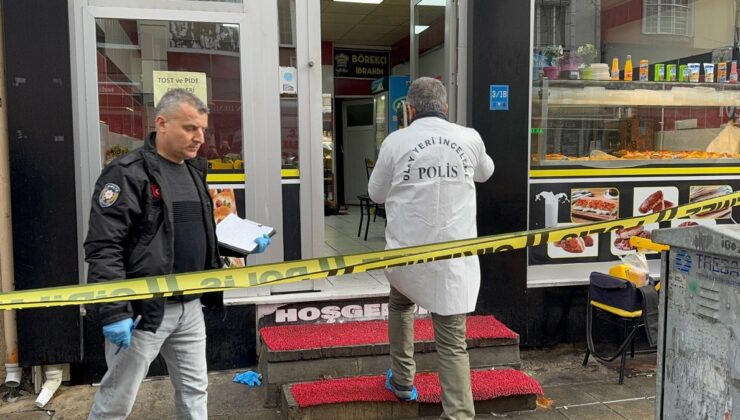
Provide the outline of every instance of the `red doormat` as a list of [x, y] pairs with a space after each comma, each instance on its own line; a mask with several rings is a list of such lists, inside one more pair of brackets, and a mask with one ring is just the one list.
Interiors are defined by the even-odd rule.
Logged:
[[[392, 392], [385, 389], [385, 376], [363, 376], [348, 378], [316, 381], [312, 382], [293, 384], [291, 388], [291, 392], [299, 407], [304, 408], [319, 405], [358, 402], [391, 402], [398, 401]], [[539, 383], [521, 371], [505, 369], [507, 370], [498, 370], [471, 371], [471, 381], [474, 400], [479, 401], [518, 395], [542, 395], [543, 391]], [[437, 373], [420, 373], [416, 375], [414, 383], [419, 393], [418, 403], [441, 403], [441, 389]]]
[[[342, 347], [362, 345], [383, 344], [388, 344], [388, 321], [359, 321], [353, 322], [326, 324], [313, 324], [267, 327], [260, 329], [261, 338], [271, 351], [285, 351], [308, 350], [321, 348]], [[492, 316], [468, 316], [466, 339], [517, 339], [518, 335]], [[415, 319], [414, 330], [415, 341], [434, 341], [434, 332], [431, 318]]]

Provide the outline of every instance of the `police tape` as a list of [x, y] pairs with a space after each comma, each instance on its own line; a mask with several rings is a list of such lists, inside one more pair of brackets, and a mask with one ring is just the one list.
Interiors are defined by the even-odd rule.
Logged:
[[4, 310], [63, 306], [135, 300], [220, 291], [294, 282], [432, 262], [463, 257], [503, 252], [556, 242], [566, 239], [613, 232], [618, 230], [694, 216], [702, 213], [730, 209], [740, 204], [740, 191], [715, 198], [671, 208], [647, 215], [580, 225], [503, 234], [366, 253], [327, 257], [243, 267], [147, 277], [141, 278], [38, 289], [32, 289], [0, 294], [0, 309]]

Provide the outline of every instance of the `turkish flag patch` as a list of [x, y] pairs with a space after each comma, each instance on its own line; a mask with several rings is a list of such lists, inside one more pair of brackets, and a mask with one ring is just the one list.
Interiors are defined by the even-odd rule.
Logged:
[[159, 185], [155, 184], [151, 184], [151, 193], [154, 199], [161, 199], [161, 190]]

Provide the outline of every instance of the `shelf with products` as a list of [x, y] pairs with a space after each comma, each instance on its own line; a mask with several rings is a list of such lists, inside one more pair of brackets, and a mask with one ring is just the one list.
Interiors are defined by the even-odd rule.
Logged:
[[579, 80], [550, 80], [545, 78], [540, 82], [535, 84], [533, 91], [533, 104], [552, 106], [619, 106], [642, 107], [723, 107], [740, 106], [740, 84], [734, 83], [693, 83], [671, 82], [609, 81]]
[[735, 107], [740, 106], [740, 85], [727, 83], [699, 83], [573, 80], [551, 80], [544, 78], [533, 88], [532, 155], [531, 165], [543, 169], [577, 165], [595, 168], [626, 168], [653, 165], [680, 166], [709, 165], [736, 165], [740, 159], [740, 128], [735, 126]]

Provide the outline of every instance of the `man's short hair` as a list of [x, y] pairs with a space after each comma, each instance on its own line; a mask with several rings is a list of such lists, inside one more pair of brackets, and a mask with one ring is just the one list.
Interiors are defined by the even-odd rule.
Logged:
[[155, 118], [161, 115], [167, 116], [169, 115], [182, 104], [189, 104], [201, 114], [206, 114], [210, 112], [206, 104], [194, 94], [184, 89], [174, 89], [165, 93], [160, 100], [155, 109]]
[[409, 89], [407, 96], [407, 102], [415, 109], [417, 113], [432, 112], [445, 112], [445, 107], [447, 103], [447, 95], [446, 90], [442, 82], [436, 79], [428, 77], [421, 77], [413, 81]]

